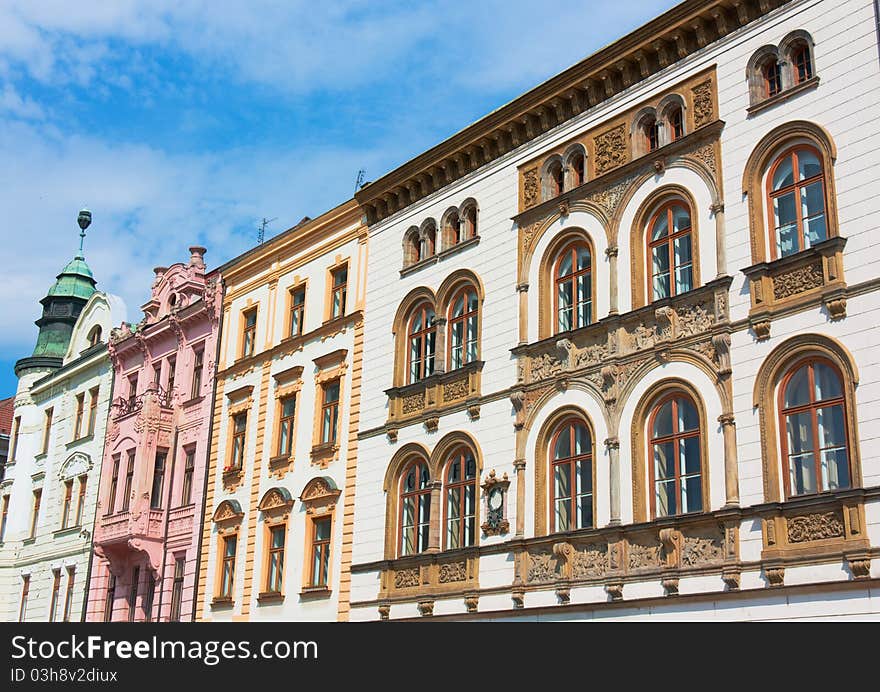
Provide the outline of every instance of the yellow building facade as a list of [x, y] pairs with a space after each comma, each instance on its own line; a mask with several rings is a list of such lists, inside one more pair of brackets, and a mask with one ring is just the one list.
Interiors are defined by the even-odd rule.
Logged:
[[367, 237], [358, 205], [352, 200], [312, 220], [307, 220], [224, 265], [223, 317], [219, 349], [199, 580], [197, 619], [210, 621], [271, 620], [346, 620], [348, 616], [353, 523], [353, 496], [359, 414]]

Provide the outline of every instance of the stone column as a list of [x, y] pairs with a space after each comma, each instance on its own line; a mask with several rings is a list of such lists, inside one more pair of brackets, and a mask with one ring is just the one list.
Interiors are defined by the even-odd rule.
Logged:
[[606, 256], [609, 260], [610, 301], [609, 315], [614, 315], [618, 314], [619, 306], [618, 268], [618, 245], [610, 245], [605, 252]]
[[442, 481], [436, 480], [431, 483], [431, 508], [430, 515], [429, 536], [427, 552], [439, 552], [441, 549], [441, 528], [443, 514], [441, 503], [441, 499]]
[[[446, 347], [447, 319], [444, 317], [436, 316], [435, 321], [436, 328], [435, 351], [435, 359], [434, 372], [437, 374], [445, 373], [446, 363]], [[410, 346], [407, 343], [407, 348]]]
[[713, 215], [715, 220], [716, 250], [717, 278], [727, 277], [726, 244], [724, 214], [725, 204], [719, 201], [710, 206], [710, 211]]
[[722, 427], [724, 445], [725, 477], [726, 501], [725, 506], [739, 506], [738, 469], [736, 441], [735, 419], [733, 413], [725, 413], [717, 418]]
[[514, 461], [514, 467], [516, 475], [516, 536], [520, 537], [524, 536], [525, 505], [525, 475], [526, 461], [523, 459], [518, 459]]
[[620, 480], [619, 446], [620, 446], [619, 438], [612, 437], [605, 440], [605, 445], [608, 451], [609, 461], [610, 485], [610, 517], [609, 526], [616, 526], [621, 524]]
[[[528, 282], [518, 283], [516, 289], [518, 294], [519, 324], [519, 346], [528, 343], [528, 292], [529, 286]], [[539, 319], [538, 314], [534, 318]]]

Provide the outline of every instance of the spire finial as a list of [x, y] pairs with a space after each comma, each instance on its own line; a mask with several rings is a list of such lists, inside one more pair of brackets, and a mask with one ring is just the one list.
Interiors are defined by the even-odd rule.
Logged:
[[83, 258], [83, 244], [86, 233], [85, 232], [91, 223], [92, 215], [88, 209], [85, 208], [79, 211], [77, 222], [81, 230], [80, 235], [79, 258]]

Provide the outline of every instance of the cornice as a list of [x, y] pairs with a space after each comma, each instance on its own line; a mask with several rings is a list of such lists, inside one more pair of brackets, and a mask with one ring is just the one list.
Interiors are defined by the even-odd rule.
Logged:
[[791, 0], [687, 0], [674, 8], [472, 124], [446, 140], [358, 191], [354, 196], [365, 209], [367, 224], [376, 223], [565, 122], [595, 107], [619, 93], [684, 59]]

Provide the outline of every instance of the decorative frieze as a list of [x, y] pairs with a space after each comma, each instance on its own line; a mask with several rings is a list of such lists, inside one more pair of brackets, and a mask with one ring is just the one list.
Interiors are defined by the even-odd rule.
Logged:
[[844, 537], [845, 533], [842, 515], [837, 512], [822, 512], [792, 517], [787, 520], [788, 543], [798, 543]]
[[821, 262], [818, 261], [802, 267], [797, 267], [787, 272], [772, 277], [773, 296], [777, 301], [823, 286], [824, 281]]
[[594, 137], [596, 173], [601, 174], [626, 163], [629, 159], [629, 146], [626, 125], [621, 124]]
[[439, 568], [439, 583], [444, 584], [459, 582], [463, 582], [467, 580], [467, 565], [465, 561], [458, 561], [456, 562], [441, 564]]
[[711, 122], [715, 118], [713, 98], [713, 85], [711, 80], [705, 80], [692, 88], [694, 126], [698, 128]]

